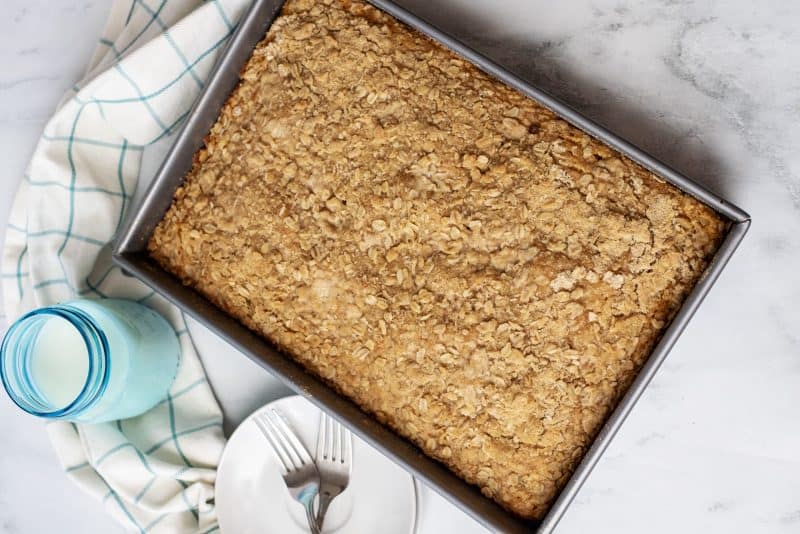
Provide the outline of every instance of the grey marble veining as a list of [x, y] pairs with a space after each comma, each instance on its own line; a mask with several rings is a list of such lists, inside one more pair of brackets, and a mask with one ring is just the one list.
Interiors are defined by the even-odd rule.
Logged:
[[[755, 221], [745, 241], [564, 518], [558, 532], [678, 532], [800, 532], [800, 306], [800, 157], [796, 156], [800, 140], [800, 3], [780, 0], [708, 2], [665, 0], [646, 2], [582, 0], [560, 3], [525, 0], [402, 0], [404, 4], [628, 140], [748, 211]], [[5, 158], [0, 183], [0, 219], [5, 220], [10, 198], [44, 123], [63, 91], [82, 74], [109, 5], [105, 2], [7, 0], [0, 24], [0, 141]], [[18, 414], [4, 397], [0, 401], [0, 424], [4, 430], [0, 446], [0, 533], [69, 532], [103, 533], [116, 531], [100, 509], [76, 491], [60, 473], [40, 424]], [[285, 392], [280, 385], [195, 324], [192, 330], [226, 413], [226, 428], [231, 428], [256, 406]], [[428, 492], [424, 497], [420, 532], [481, 532], [473, 522]], [[150, 177], [162, 151], [150, 149], [142, 179]]]

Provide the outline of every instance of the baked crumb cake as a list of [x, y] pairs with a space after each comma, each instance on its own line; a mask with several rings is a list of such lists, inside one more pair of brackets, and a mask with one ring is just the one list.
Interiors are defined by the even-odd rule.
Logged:
[[425, 37], [358, 0], [289, 0], [242, 72], [240, 85], [234, 90], [148, 247], [159, 263], [405, 437], [511, 511], [525, 518], [542, 517], [691, 288], [702, 274], [727, 228], [715, 212]]

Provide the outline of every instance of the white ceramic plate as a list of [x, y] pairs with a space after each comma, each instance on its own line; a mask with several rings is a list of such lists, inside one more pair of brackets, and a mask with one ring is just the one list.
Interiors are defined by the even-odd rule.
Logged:
[[[219, 467], [216, 485], [216, 506], [222, 534], [308, 534], [303, 506], [292, 499], [282, 479], [274, 454], [250, 415], [235, 431], [226, 445]], [[382, 534], [407, 534], [415, 532], [416, 514], [416, 494], [413, 478], [380, 453], [353, 435], [353, 464], [350, 483], [347, 489], [331, 503], [324, 522], [323, 534], [334, 533], [344, 534], [378, 532]], [[313, 405], [298, 395], [277, 400], [262, 407], [255, 414], [271, 407], [282, 413], [313, 457], [314, 455], [320, 411]]]

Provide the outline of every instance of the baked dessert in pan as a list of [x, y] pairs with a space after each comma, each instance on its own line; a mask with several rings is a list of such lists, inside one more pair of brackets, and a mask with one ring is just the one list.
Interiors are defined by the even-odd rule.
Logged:
[[150, 254], [163, 266], [379, 419], [518, 516], [541, 518], [703, 271], [726, 233], [727, 222], [714, 211], [422, 35], [359, 0], [288, 0], [266, 36], [258, 45], [149, 245]]

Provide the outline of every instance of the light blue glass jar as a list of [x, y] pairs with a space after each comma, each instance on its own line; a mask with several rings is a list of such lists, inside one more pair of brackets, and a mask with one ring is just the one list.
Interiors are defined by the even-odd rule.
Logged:
[[91, 300], [80, 299], [38, 309], [28, 313], [11, 325], [0, 346], [0, 375], [4, 388], [15, 403], [26, 412], [43, 418], [95, 423], [127, 418], [143, 413], [165, 398], [177, 372], [180, 350], [175, 332], [166, 320], [151, 309], [135, 302], [117, 299]]

